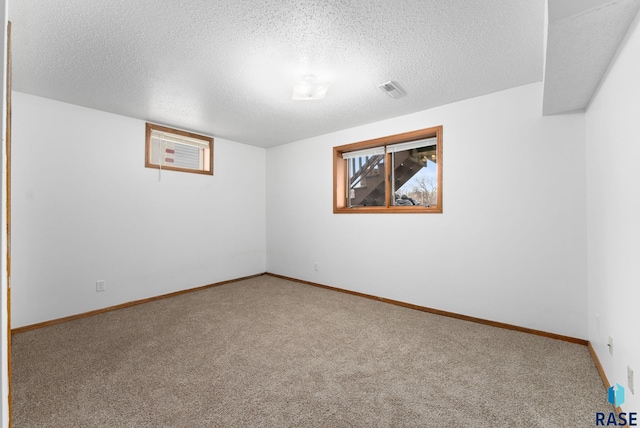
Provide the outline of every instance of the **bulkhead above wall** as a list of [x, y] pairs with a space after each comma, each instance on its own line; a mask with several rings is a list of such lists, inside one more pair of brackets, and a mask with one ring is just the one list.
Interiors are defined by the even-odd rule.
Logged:
[[640, 1], [636, 0], [548, 0], [549, 7], [544, 86], [543, 115], [551, 115], [584, 110], [589, 104], [612, 61], [640, 8]]

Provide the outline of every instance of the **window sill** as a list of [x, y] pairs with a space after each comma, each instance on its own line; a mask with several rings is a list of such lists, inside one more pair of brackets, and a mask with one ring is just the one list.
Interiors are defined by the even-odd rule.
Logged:
[[400, 206], [386, 207], [379, 206], [375, 207], [357, 207], [353, 208], [339, 207], [334, 208], [334, 213], [337, 214], [409, 214], [441, 214], [443, 210], [439, 207], [404, 206]]

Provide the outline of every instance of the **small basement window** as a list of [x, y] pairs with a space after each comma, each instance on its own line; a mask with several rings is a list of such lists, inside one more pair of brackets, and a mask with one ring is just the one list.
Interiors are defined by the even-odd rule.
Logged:
[[334, 147], [334, 213], [442, 213], [442, 126], [435, 127], [342, 146]]
[[146, 143], [145, 166], [149, 168], [213, 175], [213, 138], [152, 124], [146, 123]]

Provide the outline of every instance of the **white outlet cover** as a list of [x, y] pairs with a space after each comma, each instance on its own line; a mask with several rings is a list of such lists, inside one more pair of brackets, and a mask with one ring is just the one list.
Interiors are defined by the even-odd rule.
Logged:
[[629, 366], [627, 366], [627, 375], [628, 379], [627, 380], [627, 384], [629, 391], [633, 394], [635, 394], [634, 389], [634, 374], [633, 369]]

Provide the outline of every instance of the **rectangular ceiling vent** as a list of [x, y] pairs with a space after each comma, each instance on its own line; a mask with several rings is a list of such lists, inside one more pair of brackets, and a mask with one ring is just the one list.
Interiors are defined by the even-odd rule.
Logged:
[[388, 95], [393, 98], [399, 98], [405, 95], [404, 91], [398, 86], [398, 84], [392, 81], [388, 81], [388, 82], [382, 84], [377, 87], [379, 88]]

